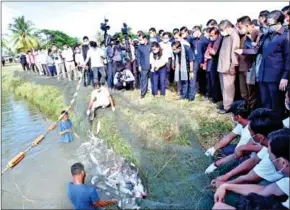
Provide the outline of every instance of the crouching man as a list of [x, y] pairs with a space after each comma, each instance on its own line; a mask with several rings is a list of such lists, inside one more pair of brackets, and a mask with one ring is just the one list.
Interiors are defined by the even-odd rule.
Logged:
[[111, 205], [116, 203], [116, 201], [114, 200], [100, 200], [99, 196], [94, 186], [85, 184], [86, 172], [85, 172], [83, 164], [79, 163], [76, 163], [71, 166], [71, 173], [73, 177], [73, 182], [70, 182], [67, 187], [67, 194], [69, 198], [74, 206], [75, 209], [95, 209], [99, 207], [103, 207]]
[[91, 123], [91, 125], [95, 117], [95, 112], [97, 108], [105, 108], [111, 106], [113, 112], [115, 111], [115, 107], [113, 101], [113, 100], [109, 92], [108, 88], [101, 86], [99, 82], [96, 82], [95, 87], [96, 88], [92, 91], [89, 104], [88, 103], [87, 116], [88, 116]]

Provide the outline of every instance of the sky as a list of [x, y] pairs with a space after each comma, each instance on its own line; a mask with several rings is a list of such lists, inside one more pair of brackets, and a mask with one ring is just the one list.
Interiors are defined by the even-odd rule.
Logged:
[[106, 16], [109, 20], [109, 24], [111, 28], [108, 32], [112, 34], [117, 31], [120, 31], [123, 23], [126, 22], [133, 31], [143, 30], [147, 31], [150, 27], [154, 27], [158, 30], [163, 29], [166, 31], [172, 31], [173, 28], [178, 27], [187, 26], [191, 28], [195, 25], [206, 24], [207, 20], [213, 18], [220, 22], [223, 19], [228, 19], [235, 24], [237, 18], [248, 14], [252, 19], [256, 18], [261, 10], [280, 10], [285, 6], [290, 4], [285, 0], [284, 2], [2, 2], [2, 34], [9, 34], [8, 28], [8, 24], [12, 22], [14, 17], [24, 15], [26, 19], [32, 21], [37, 29], [45, 29], [60, 30], [71, 36], [81, 38], [85, 35], [93, 37], [100, 28], [100, 24]]

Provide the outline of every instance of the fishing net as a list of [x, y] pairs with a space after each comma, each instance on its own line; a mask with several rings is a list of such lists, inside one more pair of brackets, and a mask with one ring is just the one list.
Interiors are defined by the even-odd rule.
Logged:
[[[205, 156], [198, 139], [197, 133], [202, 122], [182, 109], [174, 109], [170, 103], [161, 104], [153, 101], [149, 103], [139, 104], [128, 97], [126, 93], [112, 91], [117, 107], [113, 115], [111, 110], [98, 110], [96, 121], [100, 121], [101, 125], [100, 135], [96, 137], [93, 132], [87, 135], [89, 124], [86, 115], [87, 105], [92, 88], [81, 88], [73, 109], [75, 115], [74, 129], [83, 136], [87, 136], [86, 142], [76, 151], [80, 161], [85, 164], [88, 175], [88, 180], [111, 198], [118, 198], [121, 208], [131, 208], [140, 202], [136, 199], [136, 192], [135, 185], [141, 183], [144, 187], [148, 197], [141, 202], [141, 208], [157, 209], [211, 209], [213, 205], [213, 192], [210, 183], [213, 178], [225, 172], [217, 171], [209, 175], [204, 174], [205, 169], [211, 164], [213, 160]], [[45, 81], [39, 83], [54, 85], [63, 91], [66, 103], [70, 101], [75, 89], [74, 84], [62, 84], [54, 80]], [[136, 161], [136, 167], [132, 165], [130, 160], [123, 158], [116, 150], [111, 142], [118, 136], [124, 140], [120, 146], [121, 150], [125, 148], [129, 150]], [[124, 183], [121, 190], [114, 182]], [[104, 130], [109, 131], [104, 136]], [[174, 132], [179, 133], [172, 137]], [[153, 133], [152, 129], [158, 130]], [[180, 146], [176, 142], [181, 142]], [[113, 179], [108, 181], [108, 177]]]

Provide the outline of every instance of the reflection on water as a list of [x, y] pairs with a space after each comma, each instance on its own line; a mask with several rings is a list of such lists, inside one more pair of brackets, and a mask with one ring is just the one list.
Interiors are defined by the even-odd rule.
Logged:
[[[76, 161], [75, 152], [81, 142], [76, 140], [69, 144], [62, 144], [58, 143], [59, 137], [55, 131], [48, 135], [44, 141], [36, 147], [31, 150], [21, 162], [21, 163], [11, 170], [7, 171], [2, 177], [2, 208], [12, 208], [16, 209], [25, 208], [44, 208], [48, 209], [59, 208], [70, 208], [72, 207], [66, 195], [66, 183], [71, 180], [70, 167]], [[44, 133], [47, 128], [51, 123], [42, 115], [38, 109], [28, 104], [19, 98], [15, 98], [9, 93], [2, 91], [2, 98], [2, 170], [7, 164], [7, 162], [20, 152], [25, 150], [37, 136]]]

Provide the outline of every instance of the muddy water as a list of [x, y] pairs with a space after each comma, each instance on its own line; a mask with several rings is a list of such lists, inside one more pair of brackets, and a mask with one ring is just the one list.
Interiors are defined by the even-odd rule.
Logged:
[[[47, 135], [46, 139], [35, 148], [31, 150], [18, 166], [6, 172], [2, 177], [2, 208], [7, 209], [23, 209], [39, 208], [54, 209], [65, 209], [72, 208], [69, 200], [66, 195], [66, 183], [71, 180], [70, 169], [71, 164], [77, 161], [75, 153], [81, 142], [76, 139], [71, 144], [63, 144], [59, 143], [59, 137], [55, 131]], [[51, 123], [42, 115], [38, 109], [28, 104], [28, 103], [13, 96], [9, 93], [2, 91], [2, 169], [6, 166], [8, 161], [21, 151], [24, 151], [37, 136], [44, 133], [44, 131]]]

